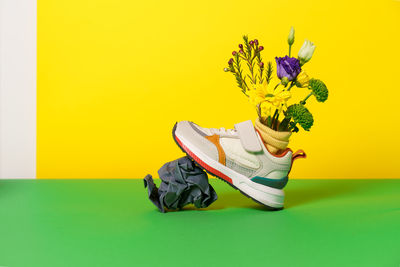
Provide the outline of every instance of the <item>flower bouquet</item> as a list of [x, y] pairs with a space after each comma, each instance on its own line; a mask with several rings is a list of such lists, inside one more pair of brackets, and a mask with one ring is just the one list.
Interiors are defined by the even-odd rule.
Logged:
[[[264, 63], [261, 54], [264, 49], [257, 39], [249, 40], [248, 36], [243, 36], [243, 43], [239, 44], [239, 50], [231, 52], [233, 56], [228, 62], [228, 67], [223, 71], [232, 73], [235, 77], [238, 86], [256, 109], [258, 116], [255, 125], [270, 152], [277, 153], [287, 148], [291, 134], [299, 131], [299, 126], [308, 132], [314, 123], [313, 116], [306, 106], [306, 104], [310, 97], [314, 97], [318, 102], [325, 102], [328, 97], [328, 90], [325, 84], [319, 79], [311, 78], [303, 69], [304, 65], [311, 59], [315, 49], [315, 45], [311, 42], [306, 40], [298, 53], [297, 57], [292, 57], [291, 52], [295, 37], [294, 30], [292, 26], [287, 40], [288, 46], [288, 55], [275, 58], [276, 64], [276, 73], [277, 79], [274, 83], [274, 65], [270, 62]], [[309, 89], [308, 93], [299, 103], [289, 103], [292, 98], [292, 92], [295, 87]]]

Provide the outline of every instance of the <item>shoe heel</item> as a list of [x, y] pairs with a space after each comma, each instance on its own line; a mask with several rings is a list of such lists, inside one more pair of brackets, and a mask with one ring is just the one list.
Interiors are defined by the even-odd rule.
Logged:
[[250, 197], [257, 202], [272, 208], [277, 209], [282, 209], [284, 204], [284, 190], [274, 188], [254, 182], [250, 180], [246, 183], [241, 183], [238, 188], [245, 194]]

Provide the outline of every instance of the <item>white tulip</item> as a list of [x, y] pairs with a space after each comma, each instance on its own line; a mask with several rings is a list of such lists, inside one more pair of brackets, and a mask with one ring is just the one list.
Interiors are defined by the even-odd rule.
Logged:
[[294, 42], [294, 36], [295, 32], [293, 27], [291, 27], [290, 32], [288, 38], [288, 44], [291, 46]]
[[311, 42], [309, 40], [305, 40], [305, 41], [298, 54], [298, 58], [300, 61], [300, 65], [302, 65], [309, 61], [311, 59], [314, 52], [316, 46]]

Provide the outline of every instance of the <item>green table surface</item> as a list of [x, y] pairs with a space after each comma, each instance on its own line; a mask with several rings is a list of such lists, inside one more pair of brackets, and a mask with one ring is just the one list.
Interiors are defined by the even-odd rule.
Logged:
[[184, 210], [162, 214], [149, 202], [142, 180], [0, 180], [0, 266], [18, 267], [23, 266], [236, 266], [400, 266], [400, 180], [291, 180], [285, 190], [286, 194], [285, 209], [280, 211], [268, 211], [219, 180], [211, 179], [211, 183], [217, 192], [219, 199], [207, 209], [198, 210], [190, 206]]

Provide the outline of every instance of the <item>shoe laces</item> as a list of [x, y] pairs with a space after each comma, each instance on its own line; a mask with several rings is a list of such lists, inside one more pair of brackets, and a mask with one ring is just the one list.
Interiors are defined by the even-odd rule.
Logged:
[[219, 128], [220, 129], [213, 128], [209, 128], [209, 129], [213, 135], [214, 134], [229, 136], [234, 136], [238, 133], [237, 132], [235, 129], [231, 129]]

